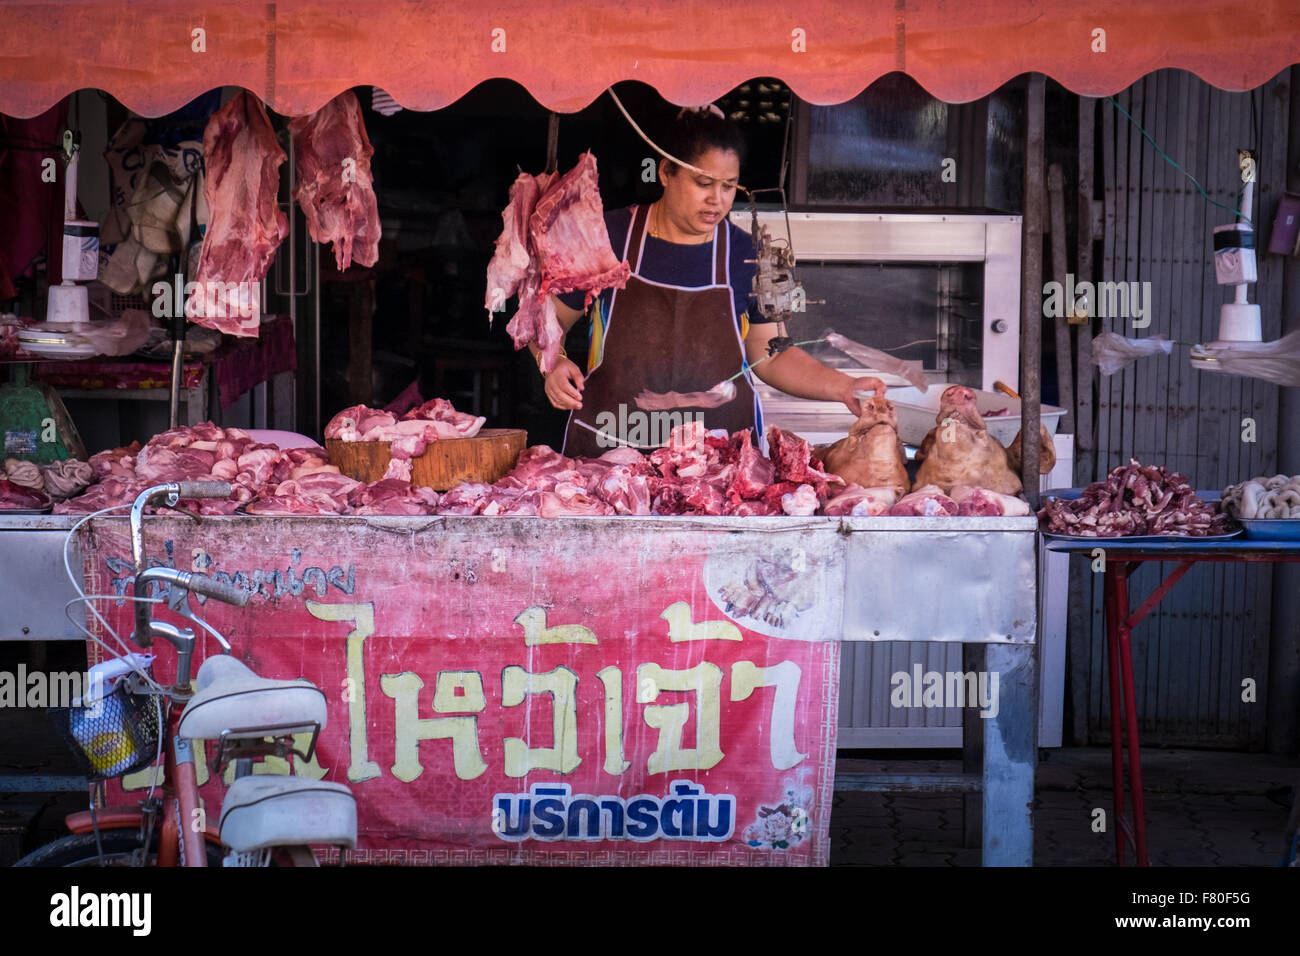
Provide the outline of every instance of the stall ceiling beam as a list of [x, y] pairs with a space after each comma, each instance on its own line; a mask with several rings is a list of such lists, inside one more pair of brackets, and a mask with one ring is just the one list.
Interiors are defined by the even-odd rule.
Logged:
[[346, 88], [379, 85], [404, 107], [428, 111], [448, 105], [488, 78], [515, 79], [549, 110], [575, 113], [619, 81], [640, 80], [677, 105], [707, 103], [755, 76], [778, 77], [806, 102], [823, 105], [848, 101], [883, 74], [901, 70], [946, 102], [972, 102], [1022, 73], [1043, 73], [1079, 94], [1105, 97], [1151, 72], [1167, 68], [1187, 69], [1221, 90], [1251, 90], [1300, 60], [1300, 5], [1291, 0], [1110, 0], [1082, 5], [1073, 0], [901, 0], [846, 4], [838, 0], [717, 0], [713, 2], [651, 0], [628, 7], [590, 4], [589, 0], [484, 0], [475, 4], [382, 0], [348, 4], [327, 0], [137, 0], [126, 5], [78, 0], [5, 3], [0, 18], [0, 113], [31, 118], [78, 89], [101, 88], [142, 116], [162, 116], [217, 86], [244, 86], [282, 115], [311, 113]]

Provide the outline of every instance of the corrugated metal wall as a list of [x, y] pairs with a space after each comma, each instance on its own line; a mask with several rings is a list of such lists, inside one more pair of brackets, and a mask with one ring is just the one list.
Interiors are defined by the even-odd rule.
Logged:
[[[1267, 704], [1242, 702], [1241, 680], [1253, 677], [1261, 693], [1267, 686], [1271, 570], [1266, 566], [1203, 564], [1194, 567], [1134, 633], [1133, 653], [1142, 744], [1262, 748]], [[1099, 328], [1131, 336], [1158, 334], [1188, 344], [1216, 339], [1219, 303], [1231, 300], [1230, 290], [1215, 283], [1212, 253], [1212, 227], [1233, 221], [1230, 212], [1210, 205], [1107, 100], [1100, 101], [1104, 177], [1104, 250], [1096, 272], [1101, 281], [1151, 282], [1150, 327], [1136, 332], [1128, 320], [1102, 319]], [[1277, 473], [1278, 388], [1260, 380], [1193, 371], [1186, 347], [1175, 345], [1173, 356], [1142, 360], [1121, 373], [1099, 379], [1097, 473], [1077, 476], [1084, 484], [1133, 457], [1188, 474], [1195, 488], [1214, 489], [1257, 475]], [[1187, 72], [1164, 70], [1146, 77], [1116, 99], [1218, 202], [1235, 207], [1241, 185], [1236, 149], [1254, 145], [1260, 162], [1254, 219], [1263, 246], [1285, 181], [1290, 88], [1286, 71], [1253, 94], [1220, 92]], [[1092, 622], [1088, 660], [1070, 662], [1077, 675], [1086, 673], [1087, 700], [1073, 702], [1086, 707], [1088, 735], [1093, 743], [1110, 739], [1100, 575], [1092, 575], [1091, 588], [1071, 600], [1088, 602]], [[1258, 283], [1250, 288], [1250, 300], [1262, 304], [1264, 340], [1277, 339], [1281, 329], [1282, 261], [1260, 251]], [[1129, 583], [1134, 607], [1159, 584], [1162, 565], [1140, 567]], [[1242, 441], [1244, 418], [1256, 422], [1255, 442]]]

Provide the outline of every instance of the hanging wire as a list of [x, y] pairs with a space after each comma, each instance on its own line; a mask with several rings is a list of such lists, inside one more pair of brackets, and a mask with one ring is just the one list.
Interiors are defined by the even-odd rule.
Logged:
[[[686, 169], [700, 174], [711, 179], [717, 178], [714, 173], [708, 172], [673, 156], [657, 145], [641, 128], [630, 115], [619, 99], [612, 86], [606, 90], [617, 107], [636, 133], [653, 149], [662, 156], [672, 162]], [[749, 190], [737, 183], [735, 188], [748, 194]]]
[[1112, 105], [1132, 123], [1155, 150], [1157, 154], [1181, 172], [1196, 188], [1199, 193], [1211, 204], [1232, 213], [1234, 217], [1240, 218], [1248, 224], [1254, 225], [1250, 218], [1241, 214], [1239, 210], [1212, 199], [1195, 177], [1167, 154], [1163, 150], [1147, 132], [1119, 102], [1116, 97], [1112, 96], [1107, 98]]

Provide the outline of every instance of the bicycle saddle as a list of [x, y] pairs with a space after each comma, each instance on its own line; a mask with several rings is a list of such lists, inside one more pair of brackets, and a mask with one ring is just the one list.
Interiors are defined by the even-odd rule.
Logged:
[[180, 736], [191, 739], [216, 739], [228, 732], [233, 736], [263, 736], [270, 728], [307, 727], [316, 723], [323, 729], [326, 724], [326, 697], [314, 684], [304, 679], [288, 681], [261, 678], [238, 660], [228, 655], [216, 655], [204, 661], [195, 680], [196, 692], [183, 711], [178, 730]]
[[271, 846], [325, 844], [356, 848], [356, 815], [355, 798], [345, 785], [299, 777], [262, 774], [255, 774], [235, 779], [223, 800], [220, 821], [221, 842], [237, 852], [248, 852]]

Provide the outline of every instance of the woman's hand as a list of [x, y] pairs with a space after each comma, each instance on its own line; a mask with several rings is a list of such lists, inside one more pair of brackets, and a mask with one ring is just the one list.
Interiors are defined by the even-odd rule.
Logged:
[[838, 397], [855, 416], [862, 417], [862, 408], [860, 399], [853, 394], [858, 391], [871, 392], [881, 396], [885, 395], [886, 387], [880, 379], [868, 376], [869, 377], [856, 378], [846, 377], [847, 381]]
[[545, 376], [545, 392], [548, 399], [555, 408], [562, 410], [576, 410], [582, 407], [582, 390], [584, 386], [584, 377], [576, 364], [564, 357], [559, 357], [553, 369]]

